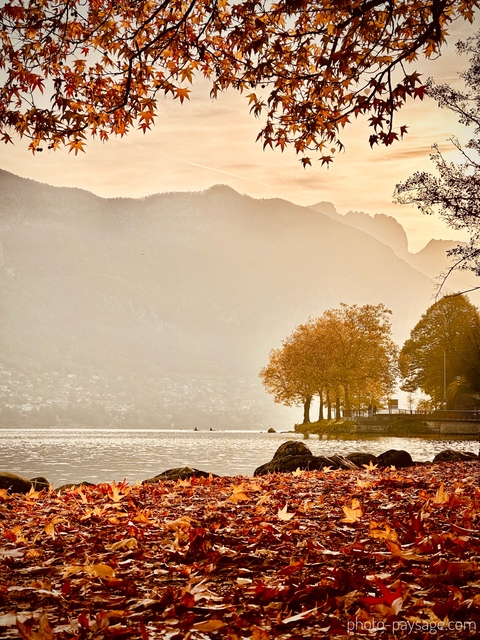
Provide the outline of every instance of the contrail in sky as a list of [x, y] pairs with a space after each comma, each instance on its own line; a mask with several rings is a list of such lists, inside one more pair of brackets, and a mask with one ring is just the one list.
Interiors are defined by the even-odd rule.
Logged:
[[170, 158], [191, 166], [222, 174], [228, 176], [242, 180], [248, 181], [271, 189], [275, 188], [275, 190], [284, 192], [283, 193], [290, 198], [291, 198], [290, 194], [285, 190], [280, 187], [274, 187], [270, 184], [259, 181], [254, 179], [230, 172], [214, 167], [209, 166], [190, 161], [168, 154], [161, 153], [165, 157]]

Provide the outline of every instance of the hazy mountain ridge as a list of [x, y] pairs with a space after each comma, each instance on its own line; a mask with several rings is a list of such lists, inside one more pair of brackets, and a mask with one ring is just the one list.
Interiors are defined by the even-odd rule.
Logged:
[[328, 202], [321, 202], [311, 206], [311, 208], [326, 214], [335, 219], [367, 233], [381, 242], [391, 247], [399, 257], [408, 259], [409, 255], [408, 246], [408, 239], [405, 231], [399, 222], [391, 216], [383, 214], [377, 214], [371, 215], [367, 213], [359, 211], [350, 211], [343, 215], [338, 213], [334, 205]]
[[[152, 426], [193, 426], [196, 419], [199, 426], [275, 426], [283, 414], [263, 392], [257, 372], [267, 362], [269, 350], [278, 346], [297, 324], [343, 302], [361, 304], [382, 302], [393, 311], [394, 337], [401, 343], [431, 301], [431, 280], [411, 267], [388, 247], [371, 236], [319, 212], [281, 200], [256, 200], [221, 185], [199, 193], [165, 193], [141, 199], [102, 199], [79, 189], [55, 188], [0, 171], [0, 241], [3, 268], [0, 272], [2, 347], [6, 383], [0, 378], [3, 405], [25, 406], [11, 401], [8, 372], [20, 371], [33, 387], [27, 401], [35, 406], [35, 397], [64, 399], [67, 387], [79, 405], [95, 401], [116, 405], [123, 418], [141, 419]], [[75, 390], [65, 386], [68, 375], [89, 380]], [[98, 376], [98, 393], [92, 395], [91, 386]], [[179, 392], [182, 379], [192, 392]], [[16, 393], [23, 387], [17, 379]]]
[[[364, 212], [350, 211], [342, 216], [331, 202], [321, 202], [310, 207], [343, 223], [365, 232], [392, 248], [398, 256], [404, 259], [414, 268], [427, 275], [435, 286], [441, 281], [441, 277], [455, 262], [454, 258], [447, 256], [447, 251], [463, 243], [451, 240], [430, 240], [422, 250], [416, 253], [411, 253], [408, 248], [408, 239], [404, 229], [396, 219], [391, 216], [380, 214], [372, 215]], [[475, 277], [468, 272], [455, 271], [449, 277], [442, 289], [444, 294], [468, 290], [475, 286]], [[478, 293], [472, 292], [470, 296], [475, 304], [480, 304], [480, 297]]]

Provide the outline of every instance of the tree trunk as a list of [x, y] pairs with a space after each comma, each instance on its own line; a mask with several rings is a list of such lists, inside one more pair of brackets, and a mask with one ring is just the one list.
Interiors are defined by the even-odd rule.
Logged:
[[310, 423], [310, 408], [312, 396], [308, 396], [305, 400], [304, 403], [304, 407], [303, 424], [307, 424]]
[[348, 385], [345, 385], [344, 388], [345, 406], [344, 413], [344, 417], [351, 417], [351, 407], [349, 395], [349, 390]]
[[340, 419], [341, 415], [340, 402], [340, 398], [337, 394], [335, 401], [335, 417], [337, 420]]
[[321, 391], [319, 394], [319, 416], [318, 420], [321, 421], [323, 420], [324, 405], [323, 394]]
[[330, 391], [328, 388], [326, 393], [327, 411], [327, 419], [330, 420], [332, 419], [332, 404], [330, 395]]

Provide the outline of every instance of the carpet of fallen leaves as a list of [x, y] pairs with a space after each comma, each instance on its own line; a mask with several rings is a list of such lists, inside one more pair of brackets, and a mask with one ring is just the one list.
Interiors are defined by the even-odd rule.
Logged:
[[420, 466], [406, 469], [298, 472], [257, 477], [215, 477], [139, 485], [116, 483], [23, 495], [0, 492], [0, 637], [31, 640], [127, 638], [138, 639], [198, 640], [219, 638], [257, 640], [337, 637], [380, 638], [480, 637], [480, 538], [479, 533], [480, 465], [477, 461]]

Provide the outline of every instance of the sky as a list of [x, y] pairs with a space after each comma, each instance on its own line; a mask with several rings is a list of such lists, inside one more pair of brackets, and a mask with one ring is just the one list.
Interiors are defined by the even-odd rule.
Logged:
[[[103, 197], [143, 197], [151, 194], [175, 191], [202, 191], [216, 184], [227, 184], [239, 192], [257, 198], [282, 198], [303, 206], [312, 205], [322, 201], [332, 202], [340, 214], [351, 210], [364, 211], [372, 215], [380, 213], [394, 216], [407, 232], [410, 252], [420, 251], [432, 238], [462, 240], [466, 237], [444, 224], [438, 217], [424, 216], [415, 207], [394, 204], [392, 200], [396, 183], [419, 170], [433, 171], [434, 166], [429, 157], [434, 143], [438, 143], [448, 159], [455, 159], [456, 153], [447, 139], [453, 135], [464, 141], [468, 139], [468, 132], [449, 111], [439, 109], [431, 99], [413, 101], [398, 115], [397, 126], [407, 124], [409, 133], [403, 139], [389, 147], [370, 148], [368, 138], [371, 132], [364, 118], [346, 128], [342, 140], [347, 149], [328, 168], [312, 159], [313, 167], [303, 168], [294, 150], [263, 150], [261, 143], [254, 141], [263, 123], [249, 114], [248, 98], [230, 91], [211, 101], [207, 87], [200, 86], [192, 92], [190, 101], [180, 102], [171, 98], [161, 99], [158, 105], [159, 118], [153, 130], [145, 134], [133, 130], [124, 138], [111, 139], [106, 143], [90, 140], [85, 153], [76, 156], [65, 149], [33, 154], [27, 150], [28, 141], [16, 141], [15, 145], [0, 145], [0, 168], [25, 177], [56, 186], [80, 187]], [[469, 62], [455, 52], [454, 42], [475, 32], [479, 24], [478, 16], [473, 26], [466, 23], [456, 23], [451, 29], [451, 36], [442, 56], [434, 61], [423, 61], [414, 65], [425, 77], [432, 76], [439, 82], [458, 83], [458, 74]]]

